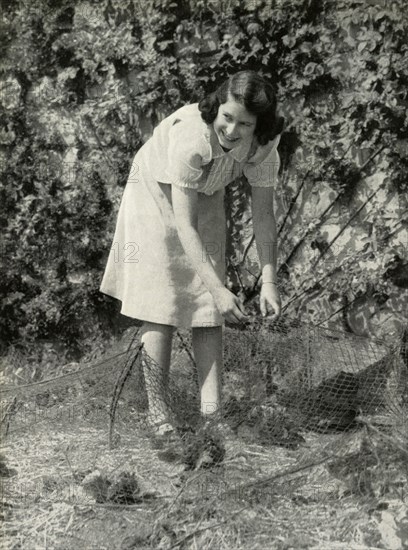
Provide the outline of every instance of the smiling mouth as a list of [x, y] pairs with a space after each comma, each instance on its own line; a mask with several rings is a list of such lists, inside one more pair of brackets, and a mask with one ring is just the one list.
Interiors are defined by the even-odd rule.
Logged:
[[223, 138], [224, 139], [228, 142], [232, 143], [237, 141], [240, 138], [235, 138], [233, 139], [229, 138], [225, 135], [223, 131], [221, 131], [221, 134]]

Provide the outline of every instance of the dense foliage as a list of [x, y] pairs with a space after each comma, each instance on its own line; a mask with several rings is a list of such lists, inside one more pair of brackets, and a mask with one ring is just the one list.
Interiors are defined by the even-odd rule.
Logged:
[[[3, 240], [1, 320], [2, 342], [7, 343], [20, 339], [59, 338], [73, 349], [81, 350], [81, 343], [94, 337], [103, 329], [112, 330], [118, 322], [118, 305], [97, 291], [111, 242], [117, 209], [134, 154], [160, 119], [184, 103], [194, 101], [236, 69], [252, 68], [274, 80], [287, 126], [280, 145], [282, 168], [276, 196], [280, 247], [279, 270], [286, 313], [363, 334], [388, 335], [399, 326], [408, 308], [407, 244], [408, 76], [407, 16], [403, 0], [390, 2], [354, 0], [229, 1], [107, 0], [88, 2], [23, 0], [3, 2], [0, 154], [2, 169], [0, 220]], [[229, 285], [236, 291], [242, 288], [248, 295], [255, 290], [259, 269], [251, 238], [248, 188], [242, 180], [228, 187], [227, 208], [235, 222], [229, 224]]]

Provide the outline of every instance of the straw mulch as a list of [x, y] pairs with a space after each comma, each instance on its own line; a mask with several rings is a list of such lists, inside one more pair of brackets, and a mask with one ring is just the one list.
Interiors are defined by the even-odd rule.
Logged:
[[[322, 449], [329, 449], [334, 435], [321, 436], [305, 434], [306, 444], [296, 450], [247, 444], [233, 435], [225, 440], [226, 452], [222, 466], [188, 471], [180, 461], [168, 462], [159, 458], [160, 451], [143, 428], [137, 412], [120, 425], [120, 441], [116, 440], [116, 448], [109, 450], [106, 427], [98, 414], [69, 428], [65, 421], [41, 422], [24, 433], [9, 436], [3, 449], [10, 475], [3, 478], [3, 548], [9, 550], [42, 548], [94, 550], [159, 548], [224, 549], [333, 549], [406, 548], [408, 537], [408, 503], [404, 493], [408, 472], [396, 469], [386, 488], [375, 475], [376, 470], [361, 465], [362, 434], [348, 434], [344, 462], [350, 456], [350, 465], [326, 457]], [[108, 480], [111, 485], [126, 474], [133, 482], [133, 498], [126, 501], [107, 500], [103, 485]], [[365, 441], [366, 452], [381, 453], [381, 437]]]

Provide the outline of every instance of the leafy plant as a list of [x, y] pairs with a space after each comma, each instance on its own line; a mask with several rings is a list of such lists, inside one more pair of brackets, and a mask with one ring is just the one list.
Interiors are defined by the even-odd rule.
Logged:
[[[3, 186], [0, 191], [0, 220], [3, 236], [1, 321], [2, 340], [5, 345], [18, 339], [59, 338], [78, 353], [86, 351], [87, 343], [118, 326], [118, 305], [100, 294], [98, 289], [111, 242], [117, 210], [135, 152], [150, 135], [154, 125], [180, 105], [197, 100], [237, 69], [255, 69], [274, 83], [287, 124], [279, 149], [283, 164], [276, 192], [276, 210], [279, 228], [279, 270], [286, 313], [318, 323], [327, 323], [363, 334], [386, 335], [397, 329], [407, 311], [406, 278], [395, 273], [395, 262], [406, 265], [407, 235], [406, 214], [408, 48], [405, 43], [407, 27], [402, 0], [386, 6], [357, 1], [296, 0], [274, 4], [260, 0], [227, 3], [157, 0], [143, 4], [133, 0], [77, 3], [41, 1], [33, 5], [27, 2], [6, 3], [2, 25], [3, 71], [1, 86], [0, 132]], [[227, 188], [226, 207], [230, 217], [228, 239], [228, 279], [231, 289], [255, 295], [259, 269], [251, 234], [250, 190], [242, 179]]]

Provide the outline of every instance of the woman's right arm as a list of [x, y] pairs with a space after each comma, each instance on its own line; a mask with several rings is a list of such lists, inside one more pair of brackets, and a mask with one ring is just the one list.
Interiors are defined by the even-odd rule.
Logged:
[[213, 297], [217, 308], [227, 321], [234, 323], [246, 320], [245, 309], [240, 299], [227, 289], [219, 278], [211, 262], [203, 261], [203, 244], [197, 229], [198, 225], [198, 194], [196, 190], [172, 185], [172, 200], [176, 226], [181, 243], [194, 268], [200, 277], [206, 287]]

